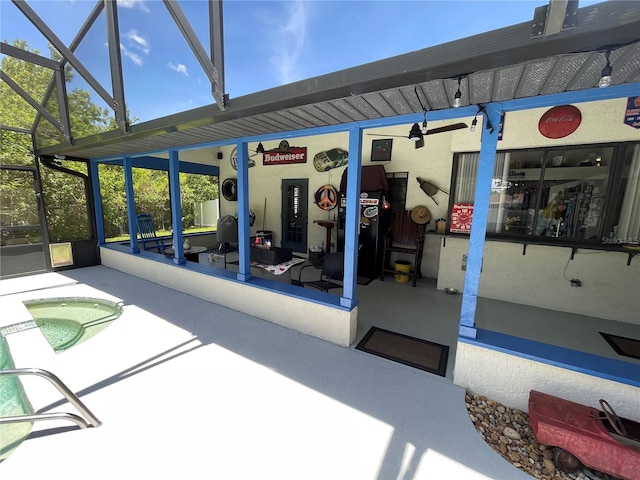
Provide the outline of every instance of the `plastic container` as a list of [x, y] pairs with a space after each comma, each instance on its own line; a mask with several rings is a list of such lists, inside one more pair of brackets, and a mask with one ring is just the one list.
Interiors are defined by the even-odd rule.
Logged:
[[409, 280], [409, 275], [411, 268], [411, 263], [408, 261], [400, 260], [395, 262], [395, 281], [398, 283], [407, 283]]

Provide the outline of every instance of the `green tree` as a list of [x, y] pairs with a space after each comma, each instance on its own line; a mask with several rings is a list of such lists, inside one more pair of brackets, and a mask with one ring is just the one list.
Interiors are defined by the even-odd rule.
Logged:
[[[89, 237], [90, 231], [85, 185], [81, 178], [48, 167], [42, 163], [41, 174], [48, 227], [51, 241], [66, 241]], [[110, 126], [109, 111], [92, 104], [89, 92], [81, 89], [73, 89], [67, 93], [72, 137], [79, 138], [108, 130]], [[36, 100], [42, 102], [53, 75], [51, 70], [41, 66], [6, 55], [1, 62], [2, 71], [12, 79], [29, 95]], [[38, 112], [27, 102], [4, 82], [0, 82], [0, 124], [31, 130]], [[0, 162], [4, 164], [34, 165], [33, 142], [29, 135], [3, 131], [0, 141]], [[45, 118], [41, 118], [37, 126], [35, 138], [36, 145], [40, 146], [60, 143], [64, 141], [59, 130]], [[59, 161], [61, 167], [87, 175], [88, 171], [87, 164], [82, 162]], [[54, 93], [44, 107], [48, 112], [59, 121], [57, 97]], [[13, 46], [40, 55], [38, 49], [30, 50], [25, 40], [14, 40]], [[68, 66], [65, 70], [65, 78], [68, 83], [73, 79], [73, 71]], [[50, 46], [51, 58], [60, 60], [60, 55]], [[2, 198], [8, 193], [3, 191]]]
[[[56, 160], [54, 169], [41, 160], [41, 174], [49, 235], [52, 242], [89, 238], [91, 232], [87, 196], [82, 178], [60, 170], [60, 168], [88, 175], [88, 163], [79, 161]], [[135, 168], [133, 172], [134, 190], [137, 213], [150, 212], [159, 230], [171, 230], [172, 224], [168, 172]], [[99, 173], [103, 215], [102, 220], [106, 238], [121, 237], [129, 232], [122, 166], [99, 165]], [[89, 91], [73, 88], [67, 94], [72, 140], [119, 128], [110, 111], [93, 104]], [[39, 147], [64, 143], [65, 139], [59, 130], [42, 116], [37, 124], [35, 140], [29, 135], [2, 130], [0, 156], [0, 163], [11, 164], [34, 165], [33, 142]], [[42, 102], [53, 75], [52, 70], [6, 55], [2, 60], [1, 69], [33, 98]], [[218, 177], [189, 174], [180, 174], [183, 225], [185, 229], [193, 227], [196, 214], [194, 207], [198, 202], [218, 199]], [[0, 82], [0, 124], [31, 130], [36, 118], [36, 111], [4, 82]], [[51, 116], [60, 121], [57, 95], [55, 89], [44, 107]], [[18, 206], [16, 193], [11, 193], [11, 184], [1, 186], [2, 199], [8, 198]], [[65, 79], [69, 84], [74, 78], [73, 68], [65, 65]], [[26, 40], [15, 40], [12, 45], [30, 52]], [[61, 60], [60, 54], [50, 46], [50, 58]], [[138, 121], [127, 112], [129, 123]], [[38, 50], [31, 52], [40, 55]]]

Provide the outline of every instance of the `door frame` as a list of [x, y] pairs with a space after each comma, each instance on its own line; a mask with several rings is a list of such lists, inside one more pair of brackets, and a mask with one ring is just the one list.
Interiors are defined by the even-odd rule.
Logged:
[[39, 173], [39, 169], [35, 166], [23, 165], [12, 165], [0, 164], [0, 170], [24, 172], [28, 172], [32, 174], [33, 182], [33, 189], [36, 207], [38, 212], [38, 218], [40, 230], [42, 251], [43, 255], [43, 268], [39, 270], [30, 270], [4, 276], [9, 277], [52, 271], [51, 265], [51, 261], [49, 249], [49, 240], [42, 190], [42, 186]]

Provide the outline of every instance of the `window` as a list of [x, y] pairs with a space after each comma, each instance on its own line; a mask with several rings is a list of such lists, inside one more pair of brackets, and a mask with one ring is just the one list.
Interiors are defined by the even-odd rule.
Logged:
[[[491, 191], [487, 228], [487, 234], [519, 237], [526, 236], [555, 241], [614, 243], [637, 243], [640, 226], [638, 213], [640, 205], [640, 144], [606, 145], [566, 148], [526, 150], [498, 152], [496, 156]], [[464, 153], [457, 155], [454, 165], [455, 176], [451, 206], [461, 204], [472, 204], [474, 200], [479, 153]]]

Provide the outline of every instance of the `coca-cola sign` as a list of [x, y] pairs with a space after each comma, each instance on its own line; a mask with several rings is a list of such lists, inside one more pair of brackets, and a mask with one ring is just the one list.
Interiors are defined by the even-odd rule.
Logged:
[[581, 113], [577, 108], [571, 105], [555, 106], [543, 114], [539, 121], [538, 127], [541, 134], [548, 138], [556, 139], [566, 137], [575, 131], [581, 123]]

